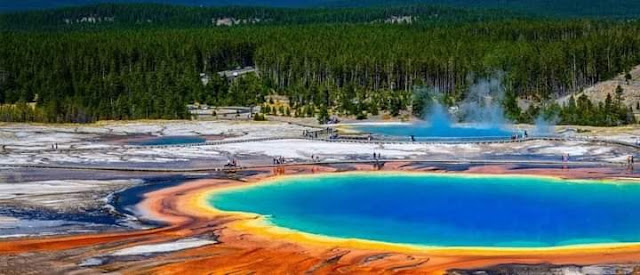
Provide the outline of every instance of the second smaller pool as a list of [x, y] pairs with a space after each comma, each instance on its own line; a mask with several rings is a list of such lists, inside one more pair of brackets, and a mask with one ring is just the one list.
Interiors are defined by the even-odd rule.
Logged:
[[165, 136], [163, 137], [155, 137], [136, 140], [127, 142], [129, 143], [127, 144], [134, 145], [146, 146], [165, 145], [191, 144], [194, 144], [206, 142], [206, 139], [201, 137], [195, 136]]
[[387, 124], [389, 125], [371, 124], [353, 125], [352, 127], [361, 132], [376, 134], [385, 136], [406, 137], [413, 136], [417, 138], [432, 139], [450, 139], [455, 138], [459, 139], [472, 138], [508, 138], [513, 135], [513, 131], [496, 127], [483, 127], [479, 126], [473, 127], [467, 126], [435, 125], [415, 123], [416, 124], [403, 123], [405, 124]]

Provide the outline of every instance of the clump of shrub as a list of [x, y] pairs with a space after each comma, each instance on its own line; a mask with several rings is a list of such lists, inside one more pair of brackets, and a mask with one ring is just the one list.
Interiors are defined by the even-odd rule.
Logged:
[[267, 120], [264, 114], [255, 113], [253, 117], [253, 120], [256, 121], [267, 121]]

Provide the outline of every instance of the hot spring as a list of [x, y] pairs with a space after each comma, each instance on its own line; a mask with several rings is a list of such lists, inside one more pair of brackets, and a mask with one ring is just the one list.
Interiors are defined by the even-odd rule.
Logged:
[[412, 137], [428, 139], [451, 139], [456, 138], [463, 139], [467, 138], [504, 139], [508, 138], [517, 132], [497, 127], [478, 125], [461, 126], [443, 125], [432, 126], [428, 124], [417, 123], [405, 124], [372, 124], [352, 125], [353, 128], [360, 132], [368, 133], [385, 136], [400, 137]]
[[454, 123], [451, 118], [442, 106], [437, 105], [433, 107], [427, 118], [427, 120], [413, 123], [381, 124], [355, 124], [350, 126], [360, 132], [368, 133], [385, 136], [400, 137], [410, 137], [430, 139], [445, 138], [469, 138], [500, 139], [510, 138], [513, 134], [523, 134], [523, 132], [514, 130], [502, 120], [471, 123], [465, 125]]
[[206, 142], [206, 139], [201, 137], [195, 136], [164, 136], [162, 137], [156, 137], [148, 138], [137, 140], [130, 141], [127, 143], [131, 145], [148, 146], [174, 145], [185, 144], [194, 144]]
[[566, 180], [547, 177], [409, 173], [354, 173], [291, 177], [285, 177], [271, 182], [216, 192], [208, 200], [214, 208], [224, 211], [237, 211], [263, 215], [271, 225], [313, 234], [341, 238], [352, 238], [402, 244], [444, 247], [552, 247], [565, 245], [640, 242], [640, 184], [589, 180]]

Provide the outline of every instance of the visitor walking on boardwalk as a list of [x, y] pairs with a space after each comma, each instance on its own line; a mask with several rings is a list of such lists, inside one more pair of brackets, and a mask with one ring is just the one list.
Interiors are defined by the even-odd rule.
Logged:
[[628, 171], [632, 171], [633, 170], [634, 162], [635, 162], [634, 157], [633, 155], [628, 155], [626, 159], [626, 168]]
[[569, 160], [569, 155], [568, 153], [564, 153], [562, 156], [562, 162], [568, 162]]

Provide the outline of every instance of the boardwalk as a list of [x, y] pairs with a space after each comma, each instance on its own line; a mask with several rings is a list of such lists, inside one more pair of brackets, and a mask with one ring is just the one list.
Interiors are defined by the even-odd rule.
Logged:
[[76, 170], [115, 171], [130, 172], [178, 173], [214, 172], [236, 171], [268, 168], [316, 165], [360, 164], [409, 163], [442, 164], [458, 164], [489, 165], [494, 164], [499, 165], [516, 164], [539, 165], [576, 166], [598, 166], [602, 167], [609, 166], [620, 166], [625, 163], [619, 162], [597, 161], [573, 161], [565, 162], [561, 161], [525, 160], [467, 160], [463, 159], [457, 160], [435, 159], [381, 159], [377, 160], [353, 160], [337, 161], [315, 162], [293, 162], [277, 165], [267, 165], [245, 166], [232, 167], [228, 168], [224, 167], [178, 168], [129, 167], [84, 166], [80, 165], [31, 164], [6, 164], [0, 166], [10, 168], [28, 168], [51, 169]]
[[323, 142], [342, 143], [377, 144], [421, 144], [428, 145], [451, 144], [500, 144], [519, 143], [535, 141], [581, 142], [586, 142], [598, 144], [608, 144], [632, 147], [636, 149], [640, 149], [640, 145], [629, 142], [625, 142], [617, 140], [605, 139], [586, 137], [563, 137], [557, 136], [533, 137], [514, 139], [505, 138], [501, 139], [483, 139], [482, 137], [474, 138], [461, 138], [422, 140], [415, 141], [395, 139], [379, 139], [367, 140], [366, 138], [346, 137], [341, 137], [333, 139], [327, 138], [317, 138], [294, 136], [281, 136], [276, 137], [211, 141], [207, 142], [186, 144], [158, 145], [127, 145], [97, 148], [76, 148], [54, 149], [29, 150], [27, 146], [6, 146], [5, 151], [10, 153], [31, 152], [59, 152], [63, 153], [72, 152], [98, 152], [111, 151], [117, 149], [144, 149], [181, 148], [207, 146], [213, 146], [231, 144], [269, 141], [280, 140], [306, 140]]
[[[13, 146], [7, 148], [4, 154], [10, 154], [46, 152], [71, 153], [80, 152], [107, 152], [120, 149], [166, 149], [186, 147], [212, 146], [230, 144], [260, 142], [279, 140], [306, 140], [319, 142], [373, 144], [422, 144], [427, 145], [450, 144], [498, 144], [521, 143], [536, 141], [583, 142], [598, 144], [607, 144], [631, 147], [635, 149], [640, 149], [637, 144], [615, 140], [581, 137], [562, 137], [558, 136], [534, 137], [515, 139], [486, 139], [480, 138], [458, 139], [426, 140], [416, 141], [393, 139], [377, 139], [369, 140], [361, 137], [355, 138], [342, 137], [330, 139], [325, 137], [317, 138], [294, 136], [283, 136], [279, 137], [225, 140], [188, 144], [162, 145], [148, 145], [144, 146], [132, 145], [127, 145], [98, 148], [84, 148], [52, 149], [31, 150]], [[202, 172], [229, 171], [287, 166], [310, 165], [353, 164], [374, 164], [375, 160], [345, 160], [343, 161], [313, 162], [293, 162], [282, 165], [263, 165], [236, 167], [227, 168], [219, 166], [192, 168], [131, 167], [117, 167], [82, 165], [42, 164], [0, 164], [0, 167], [11, 168], [26, 168], [111, 171], [136, 172], [177, 173]], [[393, 162], [403, 162], [445, 164], [515, 164], [548, 165], [617, 166], [626, 164], [622, 162], [600, 161], [583, 161], [571, 162], [536, 160], [489, 160], [467, 159], [386, 159], [377, 161], [384, 163]]]

